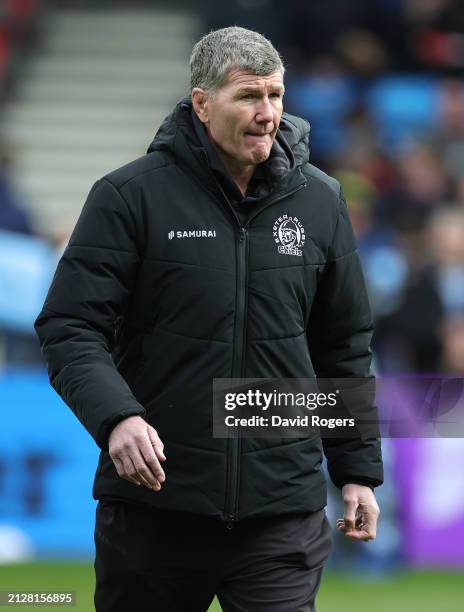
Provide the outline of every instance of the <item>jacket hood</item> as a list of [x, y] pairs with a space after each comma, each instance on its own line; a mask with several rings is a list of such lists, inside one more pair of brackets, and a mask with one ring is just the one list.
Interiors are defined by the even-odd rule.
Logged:
[[[192, 103], [190, 97], [186, 97], [177, 104], [172, 113], [165, 118], [148, 149], [147, 153], [159, 150], [169, 151], [176, 157], [183, 157], [186, 153], [184, 148], [186, 144], [197, 150], [198, 145], [191, 119]], [[308, 145], [310, 126], [308, 122], [302, 118], [283, 112], [276, 139], [282, 143], [284, 147], [288, 146], [292, 152], [296, 166], [301, 166], [309, 161], [309, 149]]]

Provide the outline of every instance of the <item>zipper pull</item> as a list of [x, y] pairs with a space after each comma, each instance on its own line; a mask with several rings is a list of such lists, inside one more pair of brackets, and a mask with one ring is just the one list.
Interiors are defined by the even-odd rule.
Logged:
[[229, 514], [228, 516], [228, 520], [226, 525], [226, 529], [230, 531], [231, 530], [233, 529], [235, 521], [235, 517], [234, 514]]
[[241, 227], [240, 232], [240, 242], [241, 244], [244, 240], [247, 232], [246, 227]]

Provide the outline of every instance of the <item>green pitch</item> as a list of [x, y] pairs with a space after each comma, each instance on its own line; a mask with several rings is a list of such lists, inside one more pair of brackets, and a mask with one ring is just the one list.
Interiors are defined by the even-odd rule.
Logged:
[[[408, 612], [416, 610], [423, 612], [461, 612], [463, 603], [463, 572], [430, 571], [422, 572], [408, 570], [380, 580], [362, 580], [362, 576], [355, 578], [349, 576], [326, 573], [318, 599], [318, 612], [392, 612]], [[31, 612], [32, 609], [78, 612], [89, 612], [93, 609], [93, 566], [87, 563], [51, 562], [0, 566], [0, 590], [8, 590], [75, 591], [78, 603], [73, 607], [65, 606], [8, 606], [12, 609]], [[211, 607], [209, 612], [222, 612], [216, 600]]]

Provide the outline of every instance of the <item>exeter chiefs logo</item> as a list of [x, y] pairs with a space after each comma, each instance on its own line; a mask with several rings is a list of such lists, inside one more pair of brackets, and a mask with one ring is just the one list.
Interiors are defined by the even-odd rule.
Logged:
[[302, 224], [297, 217], [294, 217], [284, 214], [275, 221], [273, 228], [273, 236], [275, 241], [278, 245], [278, 252], [282, 254], [302, 256], [302, 248], [305, 242], [305, 230]]

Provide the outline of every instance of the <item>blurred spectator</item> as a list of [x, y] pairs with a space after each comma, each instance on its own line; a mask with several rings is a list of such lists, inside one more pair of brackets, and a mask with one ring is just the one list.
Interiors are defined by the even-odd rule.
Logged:
[[[344, 0], [313, 0], [309, 2], [302, 0], [294, 0], [287, 3], [288, 10], [287, 37], [280, 42], [285, 49], [284, 55], [293, 59], [293, 64], [300, 70], [308, 70], [320, 56], [330, 56], [342, 61], [346, 68], [363, 75], [371, 75], [390, 64], [390, 49], [396, 49], [402, 54], [402, 14], [396, 3], [380, 0], [352, 0], [348, 3]], [[391, 44], [395, 39], [395, 45]]]
[[203, 25], [202, 30], [205, 34], [210, 30], [235, 25], [258, 30], [262, 34], [271, 39], [274, 44], [278, 44], [286, 34], [289, 11], [289, 4], [278, 0], [229, 0], [223, 3], [219, 3], [215, 0], [204, 0], [195, 6], [195, 11], [199, 11]]
[[409, 144], [398, 156], [398, 180], [391, 190], [379, 200], [379, 212], [382, 222], [400, 231], [408, 231], [421, 229], [424, 225], [428, 216], [438, 202], [446, 201], [452, 196], [453, 184], [449, 171], [444, 162], [433, 147], [423, 141]]
[[376, 192], [373, 207], [377, 207], [377, 198], [389, 192], [398, 180], [397, 169], [393, 161], [382, 148], [376, 123], [369, 113], [366, 105], [361, 101], [346, 116], [344, 122], [346, 134], [346, 146], [339, 155], [332, 158], [334, 163], [329, 165], [332, 172], [337, 173], [342, 169], [356, 172], [365, 177], [371, 182]]
[[376, 192], [374, 184], [366, 177], [356, 172], [345, 170], [335, 171], [335, 176], [339, 180], [344, 192], [359, 251], [362, 259], [366, 261], [375, 248], [391, 244], [392, 236], [388, 229], [376, 223], [375, 216], [373, 208], [375, 204]]
[[[15, 235], [31, 235], [35, 233], [30, 219], [11, 183], [10, 179], [11, 157], [5, 146], [0, 148], [0, 228], [4, 233], [0, 232], [0, 247], [3, 252], [6, 248], [3, 241], [14, 240]], [[9, 364], [42, 363], [42, 358], [37, 341], [32, 329], [32, 317], [30, 327], [26, 329], [12, 325], [5, 319], [3, 310], [0, 306], [0, 363], [5, 362]], [[0, 289], [6, 292], [11, 285], [10, 271], [10, 265], [1, 255], [0, 260]], [[23, 304], [34, 303], [37, 291], [36, 284], [27, 276], [28, 266], [23, 268], [24, 278], [20, 282], [27, 278], [29, 282], [29, 297]], [[39, 269], [32, 278], [37, 278], [46, 273], [45, 269]], [[46, 256], [39, 261], [48, 268], [48, 260]], [[38, 253], [42, 255], [42, 250], [47, 251], [46, 246], [38, 247]], [[9, 302], [14, 304], [16, 296], [10, 296]], [[4, 294], [0, 300], [1, 307], [6, 296]], [[11, 262], [11, 254], [7, 259]], [[20, 264], [17, 270], [22, 269]], [[40, 262], [36, 262], [36, 267]]]
[[390, 63], [389, 54], [379, 38], [373, 32], [366, 29], [357, 28], [353, 28], [341, 34], [336, 41], [335, 47], [339, 55], [344, 61], [346, 68], [360, 75], [369, 76], [376, 75], [383, 72], [388, 68]]
[[443, 208], [436, 211], [431, 219], [426, 236], [426, 241], [429, 245], [434, 261], [436, 287], [446, 314], [464, 313], [464, 210], [457, 210], [453, 208]]
[[10, 156], [5, 147], [0, 145], [0, 229], [25, 234], [34, 234], [31, 222], [27, 213], [22, 207], [19, 196], [15, 192], [11, 184], [9, 173], [12, 161]]
[[440, 208], [431, 215], [427, 228], [423, 236], [423, 255], [421, 265], [416, 268], [410, 267], [408, 281], [404, 288], [399, 305], [393, 313], [379, 319], [375, 338], [375, 347], [377, 351], [381, 368], [385, 372], [437, 372], [447, 365], [447, 358], [441, 359], [444, 338], [448, 340], [447, 350], [449, 350], [449, 339], [442, 331], [450, 329], [444, 324], [449, 316], [464, 315], [464, 210], [455, 208]]
[[464, 313], [454, 315], [450, 315], [445, 319], [441, 328], [442, 349], [442, 357], [441, 368], [444, 372], [461, 375], [464, 375]]
[[340, 63], [333, 58], [320, 56], [313, 64], [312, 70], [304, 73], [289, 76], [286, 83], [285, 106], [286, 111], [307, 118], [311, 124], [310, 149], [313, 162], [317, 165], [327, 168], [333, 158], [344, 154], [347, 145], [346, 136], [345, 119], [357, 104], [357, 92], [356, 83], [351, 76], [345, 73]]
[[12, 80], [16, 68], [17, 60], [21, 50], [32, 42], [35, 37], [35, 19], [38, 13], [43, 0], [2, 0], [0, 6], [0, 94], [3, 98], [7, 90], [11, 90]]
[[464, 67], [464, 12], [461, 0], [406, 0], [404, 4], [404, 10], [406, 18], [409, 22], [409, 45], [412, 53], [422, 67], [435, 69], [440, 68], [449, 72], [462, 71]]
[[1, 12], [0, 13], [0, 93], [3, 87], [7, 74], [7, 68], [10, 56], [9, 34]]
[[458, 181], [464, 179], [464, 86], [462, 82], [456, 79], [445, 79], [440, 86], [439, 106], [438, 110], [440, 118], [440, 127], [433, 132], [434, 140], [442, 158], [446, 166], [450, 172]]
[[404, 256], [400, 250], [397, 237], [390, 227], [378, 222], [375, 215], [375, 205], [377, 194], [375, 184], [364, 175], [346, 170], [333, 173], [340, 182], [343, 188], [361, 259], [363, 264], [372, 307], [375, 316], [384, 315], [394, 310], [406, 280], [407, 270], [407, 264]]

